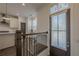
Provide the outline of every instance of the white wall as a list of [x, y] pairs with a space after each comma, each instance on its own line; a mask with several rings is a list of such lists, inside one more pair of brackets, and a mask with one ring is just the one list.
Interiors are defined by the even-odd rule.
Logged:
[[50, 7], [47, 6], [42, 8], [38, 11], [37, 16], [38, 21], [37, 19], [38, 22], [37, 25], [37, 31], [39, 32], [48, 31], [49, 23], [49, 17], [48, 8]]
[[71, 23], [71, 55], [75, 56], [79, 56], [79, 4], [71, 4], [71, 21], [70, 19]]

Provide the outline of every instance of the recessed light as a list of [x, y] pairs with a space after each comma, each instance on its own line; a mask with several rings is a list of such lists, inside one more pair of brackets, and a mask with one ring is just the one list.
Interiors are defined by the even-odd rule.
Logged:
[[22, 6], [25, 6], [25, 3], [22, 3]]

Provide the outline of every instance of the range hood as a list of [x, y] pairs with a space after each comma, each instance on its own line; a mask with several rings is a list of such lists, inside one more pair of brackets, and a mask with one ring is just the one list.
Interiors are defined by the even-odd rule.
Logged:
[[5, 14], [1, 14], [0, 17], [0, 23], [5, 24], [9, 24], [9, 18], [7, 18]]
[[0, 22], [5, 24], [6, 22], [6, 20], [5, 19], [1, 19], [3, 20]]

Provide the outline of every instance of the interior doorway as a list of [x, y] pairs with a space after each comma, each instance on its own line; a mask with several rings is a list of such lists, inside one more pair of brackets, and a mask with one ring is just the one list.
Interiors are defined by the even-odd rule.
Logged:
[[22, 33], [26, 33], [26, 23], [21, 23], [21, 31]]
[[64, 10], [60, 12], [53, 14], [50, 16], [50, 40], [51, 38], [50, 43], [50, 55], [55, 56], [69, 56], [70, 54], [70, 9], [66, 9], [68, 10]]

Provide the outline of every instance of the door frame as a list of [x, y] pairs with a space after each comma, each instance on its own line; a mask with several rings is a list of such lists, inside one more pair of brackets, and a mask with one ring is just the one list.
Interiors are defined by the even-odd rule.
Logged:
[[[51, 27], [52, 22], [51, 17], [53, 15], [59, 14], [65, 12], [67, 12], [66, 19], [67, 17], [66, 24], [66, 29], [67, 27], [66, 32], [66, 38], [68, 39], [66, 39], [68, 43], [66, 44], [70, 46], [68, 48], [67, 46], [67, 51], [65, 56], [70, 56], [71, 54], [70, 55], [71, 51], [70, 47], [71, 48], [70, 42], [71, 44], [70, 39], [70, 9], [66, 9], [64, 10], [63, 10], [59, 12], [52, 14], [49, 16], [49, 34], [50, 32], [49, 37], [50, 37], [49, 40], [50, 38], [49, 44], [50, 42], [49, 46], [50, 44], [50, 56], [51, 54], [51, 39], [52, 41], [51, 36], [52, 35], [51, 32], [52, 25]], [[67, 26], [67, 24], [68, 24], [68, 25]]]
[[[20, 28], [23, 33], [26, 33], [26, 23], [24, 22], [19, 23], [21, 24]], [[24, 25], [22, 26], [22, 25]], [[24, 27], [23, 26], [24, 26]], [[23, 27], [23, 28], [22, 28]]]

